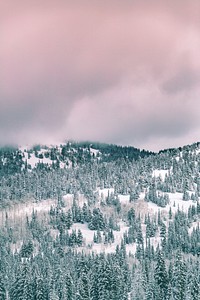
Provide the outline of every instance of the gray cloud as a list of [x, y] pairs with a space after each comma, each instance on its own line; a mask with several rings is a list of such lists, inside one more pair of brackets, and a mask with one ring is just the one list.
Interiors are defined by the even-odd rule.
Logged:
[[[96, 139], [98, 140], [123, 144], [132, 144], [136, 146], [143, 146], [157, 150], [163, 146], [156, 142], [162, 138], [172, 147], [174, 142], [178, 146], [176, 140], [181, 143], [181, 137], [183, 143], [185, 136], [191, 135], [191, 131], [199, 127], [199, 119], [198, 96], [189, 101], [187, 95], [171, 96], [169, 100], [167, 95], [163, 95], [158, 89], [156, 85], [152, 84], [142, 85], [136, 88], [135, 86], [130, 88], [130, 85], [123, 87], [119, 87], [103, 94], [94, 99], [86, 98], [81, 100], [74, 108], [69, 116], [67, 125], [73, 137], [77, 139], [84, 139], [85, 136], [92, 140]], [[198, 136], [193, 137], [198, 139]]]
[[163, 85], [162, 87], [164, 91], [170, 94], [181, 92], [184, 92], [190, 90], [194, 88], [199, 84], [200, 80], [200, 72], [196, 72], [192, 70], [188, 69], [186, 69], [178, 71], [178, 73], [174, 75], [174, 77], [169, 78]]
[[165, 0], [161, 2], [131, 1], [124, 2], [111, 0], [107, 1], [49, 1], [43, 0], [38, 2], [20, 0], [15, 4], [9, 0], [3, 4], [0, 14], [2, 22], [1, 30], [2, 44], [0, 51], [0, 143], [27, 143], [44, 142], [49, 143], [68, 138], [86, 140], [90, 139], [156, 149], [193, 142], [197, 139], [200, 128], [199, 114], [200, 110], [199, 98], [200, 92], [199, 84], [200, 74], [200, 40], [199, 36], [200, 24], [200, 2], [195, 0], [191, 2], [178, 0], [170, 3]]

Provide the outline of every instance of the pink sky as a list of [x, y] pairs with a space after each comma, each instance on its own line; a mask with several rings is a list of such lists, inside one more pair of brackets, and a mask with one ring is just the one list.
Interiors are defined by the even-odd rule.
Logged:
[[173, 147], [199, 141], [200, 123], [200, 0], [194, 0], [127, 1], [111, 0], [104, 1], [90, 0], [70, 1], [32, 0], [4, 1], [0, 5], [0, 34], [1, 38], [0, 61], [0, 143], [51, 143], [65, 139], [91, 140], [130, 145], [155, 150], [167, 147]]

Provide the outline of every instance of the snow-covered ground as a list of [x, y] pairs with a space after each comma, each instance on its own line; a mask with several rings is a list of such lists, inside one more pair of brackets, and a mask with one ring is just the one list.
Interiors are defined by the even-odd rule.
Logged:
[[35, 203], [37, 202], [29, 202], [17, 204], [14, 204], [13, 206], [6, 209], [3, 209], [1, 212], [1, 220], [5, 220], [5, 216], [7, 212], [8, 216], [8, 217], [14, 220], [21, 218], [24, 218], [26, 215], [29, 216], [31, 215], [33, 211], [40, 213], [40, 212], [47, 213], [50, 209], [51, 206], [56, 206], [56, 201], [51, 199], [52, 200], [45, 200]]
[[90, 149], [90, 153], [94, 155], [95, 157], [99, 154], [99, 150], [91, 148]]
[[[96, 233], [97, 232], [89, 229], [88, 228], [87, 224], [74, 223], [69, 231], [70, 234], [73, 230], [79, 231], [77, 230], [80, 229], [83, 235], [84, 242], [86, 246], [88, 246], [89, 250], [97, 253], [104, 252], [108, 253], [115, 252], [116, 246], [121, 244], [121, 239], [123, 238], [123, 234], [127, 231], [128, 231], [128, 227], [122, 220], [119, 224], [120, 228], [120, 231], [113, 231], [114, 237], [114, 242], [106, 245], [103, 243], [97, 244], [93, 242], [94, 233]], [[131, 251], [131, 253], [135, 253], [136, 246], [132, 245], [129, 245], [129, 251]], [[101, 235], [103, 239], [103, 231], [101, 231]], [[81, 250], [84, 248], [82, 247], [79, 249]]]
[[163, 208], [158, 206], [154, 203], [150, 202], [147, 202], [148, 208], [149, 211], [151, 212], [158, 213], [159, 209], [161, 211], [165, 211], [169, 212], [170, 206], [173, 214], [174, 213], [178, 210], [178, 209], [184, 211], [182, 212], [187, 212], [190, 206], [195, 205], [196, 205], [196, 202], [194, 202], [191, 200], [186, 201], [182, 200], [183, 196], [183, 193], [167, 193], [169, 196], [169, 204], [165, 207]]
[[[0, 221], [2, 225], [5, 221], [6, 215], [6, 212], [8, 215], [13, 221], [14, 222], [21, 219], [25, 219], [25, 216], [31, 216], [32, 212], [34, 211], [38, 213], [39, 214], [43, 214], [48, 213], [51, 207], [56, 207], [57, 203], [57, 200], [53, 199], [50, 199], [46, 200], [42, 200], [38, 202], [34, 202], [32, 201], [24, 203], [16, 204], [15, 204], [8, 208], [4, 209], [1, 210], [0, 215], [1, 216]], [[72, 206], [74, 196], [72, 194], [68, 194], [63, 197], [64, 206], [63, 209], [64, 211], [68, 209]], [[86, 201], [83, 195], [79, 194], [79, 201], [80, 207]]]
[[[45, 155], [42, 159], [40, 158], [35, 156], [35, 154], [33, 153], [30, 154], [30, 156], [29, 158], [28, 152], [24, 152], [24, 156], [23, 160], [25, 163], [26, 161], [29, 166], [30, 164], [32, 169], [35, 168], [38, 163], [42, 163], [50, 165], [52, 165], [52, 160], [50, 158], [46, 158]], [[44, 149], [40, 151], [39, 150], [38, 154], [43, 153], [45, 153], [46, 150]]]
[[[45, 157], [45, 153], [49, 152], [49, 149], [42, 148], [38, 151], [37, 152], [37, 157], [35, 156], [35, 152], [31, 153], [28, 154], [28, 149], [29, 151], [31, 147], [25, 146], [21, 147], [19, 149], [23, 154], [24, 155], [23, 160], [24, 162], [28, 162], [26, 163], [31, 166], [32, 169], [36, 167], [38, 163], [49, 164], [47, 165], [52, 165], [53, 162], [55, 163], [56, 161], [52, 161], [49, 157]], [[60, 168], [64, 168], [66, 167], [66, 163], [64, 162], [60, 162]], [[61, 148], [59, 147], [57, 147], [57, 151], [61, 153]], [[44, 157], [42, 158], [38, 157], [41, 155]], [[53, 147], [52, 145], [50, 148]], [[69, 164], [70, 166], [70, 161]]]
[[97, 189], [97, 190], [99, 194], [99, 196], [103, 197], [104, 199], [109, 195], [113, 193], [114, 195], [114, 188], [105, 188], [103, 189]]
[[166, 180], [165, 179], [165, 176], [169, 174], [169, 170], [159, 170], [157, 169], [153, 171], [152, 176], [153, 177], [161, 177], [162, 181]]
[[128, 204], [130, 201], [130, 195], [119, 195], [121, 194], [118, 195], [119, 201], [123, 204]]
[[191, 224], [191, 226], [188, 231], [189, 231], [190, 235], [192, 233], [193, 229], [196, 229], [198, 225], [199, 227], [200, 225], [200, 220], [196, 221]]
[[200, 154], [200, 148], [196, 150], [196, 155]]
[[[63, 200], [64, 202], [65, 208], [69, 209], [72, 205], [73, 203], [74, 195], [72, 194], [67, 194], [63, 196]], [[76, 202], [78, 206], [82, 207], [84, 203], [87, 203], [87, 200], [83, 194], [78, 193], [78, 199], [76, 199]]]
[[[159, 211], [166, 216], [166, 222], [168, 222], [168, 215], [170, 206], [173, 214], [179, 209], [187, 212], [188, 208], [192, 205], [196, 205], [196, 203], [191, 200], [187, 201], [182, 201], [183, 193], [168, 193], [169, 197], [169, 203], [166, 207], [162, 208], [151, 202], [147, 202], [144, 200], [145, 194], [141, 192], [140, 197], [136, 202], [129, 203], [130, 195], [118, 195], [120, 202], [128, 209], [133, 206], [137, 214], [140, 213], [143, 220], [145, 214], [149, 213], [152, 215], [157, 215]], [[37, 203], [33, 202], [30, 202], [22, 204], [17, 204], [8, 209], [5, 209], [0, 212], [1, 219], [1, 224], [5, 224], [6, 216], [6, 212], [13, 222], [25, 222], [25, 216], [31, 216], [33, 210], [40, 214], [44, 216], [48, 214], [51, 206], [55, 208], [57, 204], [57, 200], [43, 200]], [[121, 244], [121, 239], [123, 238], [123, 234], [128, 231], [128, 227], [124, 221], [120, 221], [118, 225], [120, 226], [120, 231], [113, 231], [114, 237], [114, 243], [109, 244], [105, 245], [104, 243], [98, 244], [93, 243], [94, 231], [89, 229], [87, 224], [83, 224], [77, 223], [73, 224], [69, 232], [80, 229], [83, 235], [85, 246], [80, 248], [80, 250], [85, 249], [98, 253], [103, 251], [107, 253], [114, 252], [116, 248], [116, 246]], [[74, 195], [68, 194], [63, 197], [64, 206], [62, 211], [67, 211], [71, 207], [73, 203]], [[99, 197], [107, 197], [110, 193], [114, 193], [114, 188], [108, 188], [106, 189], [98, 189]], [[126, 245], [127, 253], [135, 254], [137, 243]], [[87, 203], [87, 199], [82, 194], [78, 194], [77, 204], [82, 207], [84, 203]], [[161, 239], [158, 232], [157, 237], [150, 238], [151, 244], [152, 245], [156, 246], [161, 243]], [[193, 229], [197, 227], [199, 223], [198, 220], [192, 224], [188, 232], [191, 233]], [[142, 223], [142, 230], [144, 239], [145, 239], [146, 225]], [[53, 234], [54, 238], [58, 233], [56, 230]], [[103, 232], [101, 232], [102, 238], [103, 236]]]
[[[102, 197], [104, 200], [107, 196], [108, 198], [108, 195], [114, 194], [115, 190], [114, 192], [114, 188], [105, 188], [103, 189], [97, 189], [97, 191], [100, 197]], [[124, 204], [125, 202], [126, 204], [129, 203], [130, 197], [130, 195], [123, 195], [119, 194], [118, 197], [120, 202]]]

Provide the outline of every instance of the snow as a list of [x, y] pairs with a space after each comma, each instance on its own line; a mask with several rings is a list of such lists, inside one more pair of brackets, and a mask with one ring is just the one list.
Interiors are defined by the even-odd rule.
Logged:
[[183, 193], [167, 193], [169, 196], [169, 204], [164, 207], [165, 208], [157, 206], [156, 204], [151, 202], [147, 202], [148, 210], [151, 212], [158, 213], [159, 210], [169, 212], [170, 206], [173, 214], [174, 213], [178, 211], [178, 209], [184, 211], [186, 214], [190, 206], [195, 205], [197, 204], [194, 201], [190, 200], [186, 201], [182, 200], [183, 196]]
[[14, 223], [18, 221], [25, 221], [25, 216], [26, 216], [30, 217], [34, 209], [35, 212], [44, 214], [49, 212], [51, 206], [55, 207], [58, 201], [49, 199], [50, 200], [43, 200], [39, 202], [29, 202], [17, 204], [13, 205], [13, 206], [6, 209], [3, 209], [1, 212], [1, 216], [0, 221], [1, 219], [1, 224], [4, 224], [6, 217], [6, 212], [11, 221], [12, 219]]
[[31, 168], [35, 168], [35, 167], [38, 163], [39, 162], [39, 158], [35, 157], [35, 155], [33, 154], [30, 155], [30, 158], [28, 158], [28, 153], [25, 153], [25, 160], [27, 160], [27, 164], [32, 166], [31, 167]]
[[[119, 221], [120, 231], [113, 231], [114, 237], [114, 243], [104, 245], [106, 244], [103, 243], [97, 244], [93, 242], [94, 233], [96, 233], [97, 232], [89, 229], [88, 228], [87, 224], [74, 223], [69, 231], [70, 234], [73, 230], [79, 231], [77, 230], [80, 229], [83, 235], [83, 239], [86, 245], [90, 250], [96, 253], [104, 252], [107, 253], [111, 253], [115, 252], [116, 248], [116, 246], [121, 244], [121, 239], [123, 238], [123, 234], [127, 231], [128, 231], [128, 226], [124, 223], [126, 222], [121, 221], [120, 223]], [[129, 246], [129, 251], [134, 254], [135, 252], [136, 247], [134, 244], [130, 245]], [[80, 251], [81, 250], [85, 249], [85, 247], [80, 247]], [[101, 235], [103, 238], [103, 231], [101, 231]]]
[[[49, 157], [45, 157], [45, 153], [49, 152], [49, 147], [48, 149], [42, 148], [38, 151], [38, 156], [42, 154], [43, 156], [43, 158], [36, 157], [34, 151], [33, 153], [29, 153], [28, 154], [27, 149], [31, 148], [30, 147], [24, 146], [19, 148], [22, 153], [24, 154], [23, 161], [26, 162], [27, 160], [27, 164], [31, 166], [32, 169], [36, 167], [38, 163], [44, 163], [42, 164], [52, 165], [53, 162], [56, 162], [54, 161], [52, 161]], [[66, 167], [66, 163], [62, 162], [60, 162], [60, 168], [64, 168]], [[59, 147], [57, 147], [57, 149], [60, 153], [61, 152], [61, 148]]]
[[[23, 161], [26, 162], [27, 160], [27, 164], [32, 166], [31, 167], [32, 169], [36, 167], [38, 163], [44, 163], [42, 164], [52, 165], [53, 162], [56, 162], [54, 161], [52, 161], [49, 157], [45, 157], [45, 154], [43, 158], [36, 157], [34, 153], [32, 153], [30, 154], [30, 158], [28, 158], [28, 153], [26, 152], [24, 152], [24, 156]], [[62, 162], [60, 162], [60, 168], [62, 168], [62, 169], [66, 167], [66, 163]], [[38, 156], [39, 154], [43, 154], [48, 151], [45, 149], [40, 150], [42, 151], [38, 151]]]
[[162, 181], [166, 180], [165, 179], [165, 177], [169, 172], [169, 170], [161, 170], [155, 169], [152, 174], [152, 177], [161, 177]]
[[35, 156], [35, 154], [33, 153], [30, 154], [30, 158], [28, 157], [28, 153], [26, 152], [24, 152], [24, 156], [23, 161], [26, 162], [26, 160], [28, 165], [31, 165], [32, 170], [34, 168], [35, 168], [38, 163], [42, 163], [50, 165], [52, 164], [52, 160], [49, 158], [43, 157], [45, 158], [41, 159]]
[[136, 253], [136, 249], [137, 245], [135, 242], [134, 244], [130, 244], [126, 245], [126, 251], [128, 255], [129, 253], [133, 255]]
[[[108, 253], [114, 253], [117, 245], [121, 246], [121, 241], [123, 237], [123, 235], [127, 230], [127, 233], [129, 228], [123, 221], [119, 221], [120, 231], [113, 231], [114, 237], [114, 242], [109, 244], [104, 244], [103, 242], [99, 244], [94, 243], [93, 240], [94, 234], [97, 231], [89, 230], [87, 224], [74, 223], [69, 231], [69, 233], [71, 233], [73, 229], [74, 230], [78, 231], [80, 229], [83, 235], [83, 239], [88, 250], [97, 253], [103, 252]], [[134, 255], [136, 251], [137, 243], [134, 243], [126, 245], [126, 252]], [[151, 245], [153, 245], [157, 248], [157, 245], [161, 244], [161, 236], [158, 236], [150, 238]], [[144, 238], [145, 240], [145, 233], [146, 225], [142, 224], [142, 229]], [[84, 246], [79, 248], [80, 252], [81, 251], [86, 248]], [[101, 231], [101, 235], [103, 238], [103, 231]]]
[[197, 155], [200, 154], [200, 148], [196, 150], [196, 153]]
[[[42, 213], [48, 213], [50, 209], [51, 206], [56, 208], [57, 203], [57, 199], [49, 199], [47, 200], [42, 200], [38, 202], [28, 202], [24, 203], [16, 204], [9, 208], [2, 210], [1, 213], [2, 225], [5, 218], [6, 213], [7, 211], [9, 217], [14, 220], [22, 218], [24, 218], [26, 215], [30, 217], [34, 209], [35, 212]], [[64, 204], [63, 211], [66, 211], [72, 206], [74, 194], [68, 194], [63, 197]], [[85, 201], [86, 203], [86, 200], [82, 194], [79, 194], [79, 199], [77, 200], [79, 205], [82, 206]]]
[[[169, 193], [170, 202], [169, 205], [167, 205], [168, 210], [171, 205], [172, 212], [174, 212], [174, 213], [179, 209], [185, 212], [187, 212], [190, 206], [195, 205], [196, 207], [196, 203], [194, 201], [190, 200], [186, 201], [182, 200], [183, 196], [183, 193]], [[174, 204], [175, 202], [175, 206], [174, 208]]]
[[99, 150], [92, 148], [90, 148], [90, 152], [92, 155], [93, 153], [95, 157], [99, 154]]
[[64, 203], [67, 207], [71, 207], [73, 203], [73, 198], [75, 197], [71, 194], [67, 194], [63, 196], [63, 199]]
[[75, 223], [74, 223], [69, 231], [69, 233], [72, 233], [72, 230], [74, 230], [78, 231], [80, 229], [83, 235], [84, 241], [85, 239], [86, 244], [91, 244], [93, 243], [93, 239], [94, 233], [96, 231], [93, 231], [89, 229], [88, 230], [88, 226], [87, 224]]
[[66, 167], [66, 164], [62, 162], [60, 162], [60, 168], [63, 169]]
[[190, 235], [192, 233], [193, 229], [195, 229], [200, 225], [200, 221], [196, 221], [192, 223], [191, 226], [188, 231]]
[[[47, 200], [42, 200], [38, 202], [28, 202], [24, 203], [16, 204], [8, 208], [1, 210], [0, 224], [4, 224], [5, 220], [6, 212], [10, 218], [15, 222], [16, 220], [25, 219], [26, 214], [27, 216], [31, 216], [33, 210], [38, 213], [43, 214], [48, 213], [50, 209], [51, 206], [56, 208], [57, 204], [57, 200], [55, 199], [49, 199]], [[72, 194], [65, 194], [67, 195], [63, 196], [63, 200], [64, 204], [63, 211], [67, 211], [72, 206], [73, 202], [74, 195]], [[78, 206], [82, 207], [84, 203], [87, 203], [87, 199], [85, 198], [83, 194], [78, 194], [78, 199], [76, 200], [78, 205]]]
[[98, 189], [97, 191], [101, 197], [102, 196], [105, 200], [106, 197], [112, 193], [114, 194], [114, 188], [106, 188], [102, 189]]
[[[181, 193], [168, 193], [169, 197], [169, 204], [163, 208], [158, 206], [154, 203], [144, 201], [145, 193], [141, 193], [140, 198], [133, 204], [137, 213], [141, 213], [142, 219], [148, 211], [152, 216], [156, 214], [160, 211], [166, 215], [166, 222], [168, 222], [168, 215], [170, 206], [173, 214], [179, 209], [187, 213], [189, 207], [196, 204], [193, 200], [186, 201], [182, 200], [183, 194]], [[93, 238], [95, 231], [89, 229], [87, 224], [74, 223], [69, 231], [76, 230], [80, 229], [83, 235], [84, 242], [85, 246], [77, 248], [79, 250], [92, 251], [96, 253], [104, 252], [107, 253], [112, 253], [116, 251], [116, 246], [121, 244], [121, 240], [125, 232], [128, 231], [128, 227], [125, 222], [121, 221], [117, 224], [120, 226], [120, 231], [113, 231], [114, 237], [114, 243], [106, 244], [103, 243], [97, 244], [93, 242]], [[2, 225], [5, 221], [5, 216], [7, 211], [9, 218], [10, 216], [15, 223], [16, 220], [25, 222], [25, 216], [31, 216], [33, 210], [38, 212], [40, 214], [48, 214], [51, 206], [56, 207], [57, 203], [57, 200], [43, 200], [37, 203], [31, 202], [23, 204], [15, 205], [11, 208], [1, 212], [1, 219]], [[74, 194], [67, 194], [63, 196], [64, 206], [62, 211], [67, 211], [73, 204]], [[106, 188], [104, 189], [98, 189], [97, 192], [105, 198], [110, 194], [114, 192], [114, 188]], [[162, 239], [157, 232], [156, 237], [149, 238], [152, 246], [156, 247], [161, 244]], [[130, 205], [129, 198], [130, 200], [130, 195], [123, 195], [119, 194], [118, 196], [121, 203], [125, 205]], [[87, 200], [83, 194], [78, 193], [78, 196], [76, 202], [81, 208], [85, 202], [87, 204]], [[136, 251], [137, 243], [126, 245], [126, 252], [134, 255]], [[198, 221], [192, 223], [189, 232], [191, 235], [193, 228], [197, 227], [199, 223]], [[142, 223], [142, 230], [144, 239], [145, 239], [146, 229], [146, 225]], [[57, 231], [51, 232], [54, 238], [58, 235]], [[32, 161], [32, 165], [34, 162], [35, 156], [33, 154]], [[168, 171], [164, 170], [157, 170], [160, 171], [165, 171], [162, 175]], [[103, 238], [103, 231], [100, 232]]]
[[[67, 194], [63, 196], [63, 197], [65, 208], [69, 208], [71, 207], [73, 203], [74, 195], [72, 194]], [[82, 207], [84, 203], [87, 203], [87, 200], [83, 194], [79, 193], [78, 192], [78, 196], [77, 198], [79, 199], [76, 199], [76, 202], [78, 206]]]
[[[114, 194], [115, 190], [114, 192], [114, 188], [106, 188], [102, 189], [97, 189], [97, 191], [100, 197], [103, 197], [104, 200], [107, 196], [108, 198], [108, 195]], [[128, 204], [130, 201], [130, 197], [129, 193], [128, 195], [124, 195], [120, 194], [118, 195], [119, 201], [123, 204]]]
[[23, 154], [26, 150], [27, 152], [28, 146], [29, 145], [23, 145], [25, 146], [20, 146], [19, 149]]
[[44, 157], [43, 159], [39, 159], [39, 162], [45, 164], [51, 165], [52, 164], [52, 160], [49, 158]]
[[118, 197], [120, 202], [124, 204], [128, 204], [130, 201], [130, 195], [123, 195], [119, 194]]

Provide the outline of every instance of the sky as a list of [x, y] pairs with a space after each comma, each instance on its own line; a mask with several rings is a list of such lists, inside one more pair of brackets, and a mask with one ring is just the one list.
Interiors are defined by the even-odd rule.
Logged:
[[70, 139], [96, 141], [128, 145], [155, 151], [165, 148], [183, 146], [200, 140], [200, 0], [188, 0], [100, 0], [1, 0], [0, 8], [0, 144], [50, 144]]

